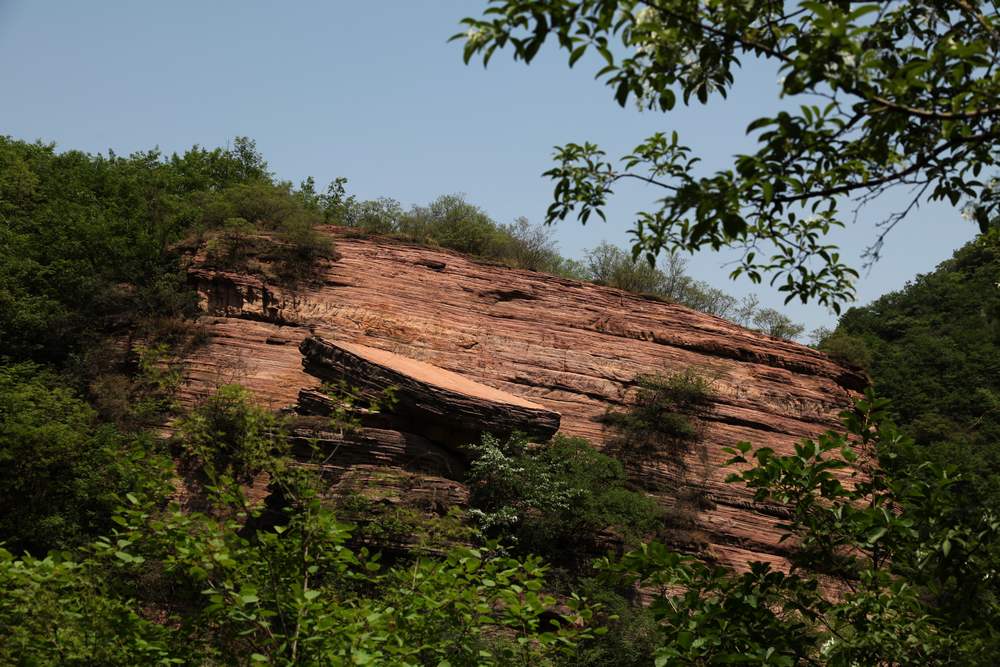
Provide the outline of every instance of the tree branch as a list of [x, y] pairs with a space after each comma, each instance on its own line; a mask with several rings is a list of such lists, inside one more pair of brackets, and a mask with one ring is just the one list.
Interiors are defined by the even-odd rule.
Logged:
[[874, 179], [862, 182], [849, 183], [820, 190], [815, 190], [794, 195], [775, 196], [772, 201], [776, 203], [792, 203], [819, 197], [828, 197], [852, 192], [856, 190], [873, 188], [884, 184], [898, 181], [919, 171], [930, 164], [933, 159], [945, 152], [963, 144], [998, 138], [1000, 131], [995, 131], [991, 131], [956, 139], [946, 142], [930, 153], [924, 155], [910, 166], [903, 170]]
[[771, 46], [713, 26], [687, 16], [662, 7], [648, 0], [643, 0], [648, 6], [676, 20], [684, 22], [691, 26], [696, 27], [717, 37], [729, 40], [741, 46], [747, 51], [755, 50], [790, 65], [794, 64], [794, 60], [783, 52]]

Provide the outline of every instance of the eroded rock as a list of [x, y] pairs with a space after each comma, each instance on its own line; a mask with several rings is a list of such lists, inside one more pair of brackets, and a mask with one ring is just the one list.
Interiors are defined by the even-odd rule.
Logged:
[[[337, 237], [339, 260], [326, 266], [317, 280], [293, 290], [264, 282], [258, 277], [216, 272], [194, 265], [189, 276], [213, 318], [206, 318], [209, 342], [189, 356], [184, 398], [194, 401], [226, 381], [240, 381], [275, 409], [295, 404], [301, 389], [316, 387], [316, 378], [304, 371], [298, 345], [311, 336], [361, 345], [427, 363], [560, 414], [562, 431], [604, 447], [615, 438], [602, 422], [604, 413], [629, 403], [638, 374], [695, 370], [712, 381], [712, 397], [699, 442], [684, 452], [684, 466], [672, 457], [637, 457], [627, 463], [631, 476], [669, 507], [688, 497], [701, 499], [684, 508], [691, 516], [691, 540], [705, 557], [737, 567], [753, 560], [767, 560], [781, 567], [786, 547], [773, 527], [778, 509], [758, 506], [747, 491], [726, 482], [725, 447], [744, 441], [790, 453], [795, 442], [838, 425], [837, 417], [866, 380], [860, 374], [803, 345], [752, 332], [724, 320], [675, 305], [600, 286], [478, 262], [449, 251], [380, 240]], [[284, 345], [267, 344], [275, 335], [290, 342]], [[502, 298], [499, 291], [532, 298]], [[448, 270], [427, 270], [445, 264]]]
[[358, 344], [328, 341], [318, 336], [308, 336], [299, 346], [305, 372], [324, 380], [342, 381], [375, 399], [390, 391], [394, 402], [389, 410], [399, 430], [423, 435], [433, 441], [448, 445], [458, 451], [471, 442], [478, 442], [484, 432], [503, 437], [516, 431], [542, 442], [552, 437], [559, 429], [560, 417], [558, 413], [513, 394], [471, 380], [459, 374], [387, 351]]

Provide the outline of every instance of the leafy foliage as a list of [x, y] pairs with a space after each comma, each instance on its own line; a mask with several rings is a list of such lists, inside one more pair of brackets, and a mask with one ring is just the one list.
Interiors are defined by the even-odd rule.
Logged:
[[[196, 643], [198, 652], [224, 663], [417, 665], [447, 661], [456, 665], [491, 664], [526, 664], [525, 660], [538, 660], [565, 644], [579, 631], [543, 627], [542, 616], [555, 601], [538, 594], [544, 569], [538, 562], [493, 558], [474, 550], [457, 551], [440, 560], [422, 559], [399, 570], [383, 570], [376, 559], [345, 547], [350, 531], [314, 500], [304, 502], [302, 510], [290, 514], [286, 522], [247, 538], [234, 521], [220, 526], [204, 515], [185, 515], [174, 509], [164, 515], [150, 516], [138, 509], [123, 514], [124, 532], [96, 548], [128, 572], [155, 564], [178, 585], [200, 593], [183, 620], [180, 636]], [[494, 633], [508, 629], [531, 643], [504, 642]]]
[[596, 451], [585, 440], [557, 435], [550, 443], [534, 446], [515, 434], [505, 442], [485, 434], [481, 443], [470, 447], [475, 458], [470, 467], [468, 481], [472, 489], [471, 514], [489, 536], [502, 538], [515, 543], [521, 552], [540, 554], [557, 562], [578, 567], [586, 561], [587, 552], [596, 549], [599, 532], [610, 531], [626, 541], [634, 541], [655, 531], [660, 514], [654, 501], [640, 493], [630, 490], [621, 463]]
[[1000, 239], [989, 235], [962, 248], [930, 274], [919, 276], [899, 292], [889, 293], [864, 308], [852, 308], [842, 318], [836, 330], [819, 344], [822, 350], [850, 357], [868, 368], [877, 391], [892, 401], [894, 414], [905, 433], [915, 440], [912, 451], [898, 453], [911, 463], [927, 460], [958, 466], [971, 485], [969, 502], [973, 507], [985, 502], [1000, 509], [1000, 458], [1000, 314]]
[[574, 582], [574, 589], [597, 607], [593, 619], [608, 631], [592, 638], [582, 638], [573, 655], [559, 664], [569, 667], [648, 667], [657, 648], [663, 641], [661, 630], [652, 610], [644, 604], [634, 587], [609, 584], [606, 577], [583, 577]]
[[574, 261], [563, 258], [557, 251], [550, 230], [530, 223], [526, 218], [519, 218], [512, 224], [499, 224], [480, 208], [465, 201], [462, 195], [443, 195], [426, 206], [415, 206], [406, 212], [396, 200], [385, 198], [358, 202], [353, 197], [347, 198], [336, 222], [363, 232], [390, 235], [410, 241], [447, 248], [486, 259], [502, 262], [518, 268], [544, 272], [574, 278], [582, 278], [581, 268]]
[[87, 561], [80, 563], [53, 555], [40, 559], [27, 555], [19, 559], [0, 547], [0, 586], [4, 592], [0, 599], [0, 663], [8, 665], [71, 666], [107, 666], [169, 664], [170, 653], [167, 629], [140, 616], [128, 601], [115, 597], [102, 582], [94, 562]]
[[[281, 432], [239, 387], [224, 387], [178, 427], [186, 448], [216, 486], [206, 511], [183, 511], [175, 504], [164, 506], [161, 494], [126, 494], [107, 531], [84, 549], [39, 558], [17, 558], [0, 548], [0, 581], [6, 589], [0, 607], [0, 655], [17, 664], [26, 659], [35, 664], [216, 664], [545, 665], [593, 634], [588, 625], [593, 609], [575, 596], [564, 599], [556, 612], [556, 599], [542, 592], [547, 569], [536, 557], [516, 559], [466, 547], [437, 558], [419, 558], [388, 568], [365, 549], [354, 551], [348, 545], [354, 527], [337, 521], [316, 493], [316, 481], [285, 457]], [[270, 473], [284, 503], [281, 508], [248, 505], [239, 482], [260, 468]]]
[[191, 317], [196, 303], [179, 273], [177, 242], [196, 234], [217, 234], [212, 251], [229, 261], [243, 260], [253, 231], [276, 235], [282, 244], [275, 252], [279, 273], [301, 277], [311, 263], [328, 252], [328, 243], [315, 232], [315, 224], [323, 220], [321, 197], [293, 189], [291, 184], [275, 181], [252, 141], [239, 137], [231, 148], [207, 150], [199, 147], [167, 157], [154, 150], [126, 157], [91, 155], [76, 151], [57, 153], [53, 145], [31, 144], [0, 137], [0, 307], [0, 349], [10, 358], [62, 363], [72, 353], [87, 348], [107, 332], [152, 315]]
[[[887, 418], [887, 402], [870, 394], [844, 415], [845, 433], [829, 432], [816, 440], [805, 440], [785, 457], [763, 447], [747, 458], [752, 448], [747, 442], [732, 450], [732, 463], [747, 466], [728, 481], [746, 485], [760, 502], [781, 503], [791, 514], [778, 527], [793, 545], [791, 573], [785, 574], [762, 562], [750, 563], [746, 573], [733, 573], [672, 553], [655, 543], [604, 565], [610, 576], [644, 584], [660, 591], [652, 608], [665, 634], [656, 658], [657, 665], [728, 664], [737, 659], [755, 664], [904, 665], [990, 664], [998, 640], [996, 575], [1000, 522], [990, 510], [969, 511], [962, 498], [962, 485], [951, 471], [924, 464], [891, 478], [879, 464], [877, 456], [891, 457], [905, 438]], [[843, 588], [833, 594], [824, 589], [832, 579]]]
[[211, 481], [230, 480], [238, 484], [249, 484], [258, 473], [265, 472], [276, 474], [281, 472], [289, 451], [288, 443], [283, 433], [281, 421], [271, 412], [257, 405], [249, 391], [239, 385], [225, 385], [177, 422], [175, 439], [184, 453]]
[[163, 466], [149, 439], [142, 435], [125, 435], [112, 426], [99, 423], [93, 409], [75, 393], [60, 384], [55, 376], [32, 364], [0, 367], [0, 543], [17, 552], [27, 551], [43, 556], [48, 550], [71, 548], [110, 528], [112, 512], [129, 493], [141, 494], [159, 491], [162, 478], [157, 473]]
[[592, 142], [572, 143], [556, 149], [556, 166], [546, 173], [556, 184], [546, 220], [604, 218], [604, 206], [619, 180], [634, 179], [656, 186], [664, 193], [652, 210], [637, 214], [633, 254], [653, 259], [659, 251], [742, 248], [742, 259], [732, 276], [745, 274], [756, 283], [769, 275], [788, 299], [815, 300], [837, 309], [852, 296], [856, 271], [845, 264], [827, 237], [832, 228], [844, 225], [847, 198], [862, 207], [895, 187], [910, 188], [909, 204], [882, 221], [868, 257], [877, 258], [887, 233], [924, 199], [963, 202], [984, 233], [1000, 206], [997, 187], [981, 175], [997, 168], [1000, 77], [994, 67], [1000, 45], [1000, 15], [994, 3], [976, 1], [946, 2], [905, 1], [865, 4], [846, 2], [715, 1], [699, 3], [641, 0], [491, 0], [482, 17], [463, 20], [468, 30], [453, 37], [463, 41], [466, 63], [478, 54], [486, 64], [498, 48], [512, 47], [514, 58], [530, 63], [550, 38], [566, 53], [571, 67], [590, 51], [620, 106], [632, 99], [640, 108], [662, 111], [728, 94], [744, 58], [773, 62], [780, 70], [779, 95], [805, 101], [796, 111], [787, 105], [749, 124], [747, 132], [756, 136], [757, 151], [736, 157], [731, 168], [708, 173], [697, 170], [698, 159], [675, 133], [654, 133], [616, 163]]
[[686, 450], [687, 446], [698, 438], [700, 431], [697, 416], [704, 408], [711, 395], [711, 382], [693, 370], [689, 369], [682, 372], [665, 375], [642, 375], [636, 378], [637, 391], [634, 398], [624, 411], [609, 410], [604, 417], [604, 423], [618, 432], [620, 438], [611, 445], [618, 456], [630, 459], [631, 455], [655, 452], [672, 452], [676, 454]]

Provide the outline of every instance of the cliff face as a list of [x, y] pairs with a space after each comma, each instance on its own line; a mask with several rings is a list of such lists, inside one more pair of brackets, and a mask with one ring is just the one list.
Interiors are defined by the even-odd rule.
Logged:
[[[616, 437], [603, 423], [606, 412], [628, 404], [637, 375], [693, 370], [712, 381], [712, 405], [703, 415], [699, 442], [676, 454], [635, 456], [627, 462], [632, 479], [667, 506], [682, 509], [690, 524], [678, 534], [677, 545], [736, 567], [756, 558], [781, 563], [783, 550], [773, 526], [775, 508], [754, 506], [749, 495], [726, 483], [725, 448], [743, 440], [787, 453], [796, 441], [837, 425], [837, 416], [865, 380], [810, 348], [750, 331], [697, 311], [604, 287], [491, 265], [449, 252], [383, 240], [350, 238], [337, 234], [338, 259], [323, 266], [316, 282], [293, 289], [266, 283], [256, 276], [216, 271], [196, 259], [188, 273], [208, 312], [208, 342], [188, 358], [184, 398], [191, 402], [224, 382], [241, 382], [275, 409], [297, 403], [300, 390], [316, 387], [320, 379], [305, 371], [299, 346], [311, 333], [330, 341], [365, 345], [426, 363], [524, 399], [561, 415], [561, 431], [605, 448]], [[331, 459], [334, 486], [349, 478], [362, 485], [372, 483], [380, 469], [418, 481], [395, 493], [419, 493], [419, 478], [450, 489], [448, 498], [462, 498], [459, 480], [461, 463], [450, 453], [419, 437], [374, 428], [367, 430], [368, 446], [342, 447], [346, 460]], [[428, 467], [426, 460], [446, 461]]]

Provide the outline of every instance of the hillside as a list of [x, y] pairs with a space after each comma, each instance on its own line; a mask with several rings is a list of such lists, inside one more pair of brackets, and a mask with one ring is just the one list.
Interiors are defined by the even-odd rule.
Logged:
[[805, 346], [763, 335], [684, 307], [596, 285], [478, 261], [453, 252], [374, 238], [360, 238], [329, 227], [339, 258], [323, 263], [313, 281], [291, 288], [257, 274], [215, 270], [201, 252], [187, 272], [206, 312], [206, 342], [185, 359], [184, 400], [192, 406], [221, 383], [239, 381], [275, 409], [295, 405], [301, 390], [317, 387], [318, 379], [305, 372], [299, 345], [311, 333], [333, 341], [361, 344], [418, 360], [539, 404], [561, 415], [561, 433], [583, 437], [605, 451], [614, 445], [618, 433], [604, 422], [607, 413], [631, 403], [639, 376], [693, 371], [709, 380], [711, 401], [699, 418], [704, 429], [694, 443], [659, 452], [623, 451], [631, 482], [686, 518], [673, 535], [680, 547], [729, 566], [742, 566], [753, 560], [783, 561], [772, 510], [752, 504], [749, 491], [725, 483], [724, 448], [746, 441], [787, 453], [798, 440], [837, 426], [837, 415], [864, 384], [863, 377]]
[[848, 310], [835, 330], [820, 347], [833, 354], [867, 366], [878, 393], [892, 400], [897, 421], [914, 440], [915, 449], [899, 453], [912, 463], [931, 460], [956, 466], [971, 483], [969, 503], [973, 505], [984, 502], [995, 508], [1000, 507], [1000, 368], [1000, 239], [993, 233], [966, 245], [930, 273], [918, 276], [901, 290], [884, 295], [869, 305]]
[[[976, 664], [996, 653], [1000, 523], [990, 501], [995, 433], [996, 253], [985, 243], [965, 249], [940, 271], [866, 309], [853, 310], [823, 345], [834, 356], [788, 341], [800, 328], [782, 316], [689, 279], [676, 255], [654, 267], [604, 243], [579, 262], [560, 257], [547, 231], [524, 220], [505, 226], [456, 195], [405, 211], [390, 200], [358, 202], [338, 179], [321, 195], [310, 178], [297, 187], [276, 178], [248, 138], [226, 148], [103, 157], [0, 137], [0, 590], [0, 665], [304, 664], [630, 666], [656, 664]], [[870, 393], [858, 362], [871, 368], [879, 390], [898, 399], [896, 407]], [[961, 463], [961, 479], [933, 462]], [[775, 332], [772, 337], [707, 312]]]

